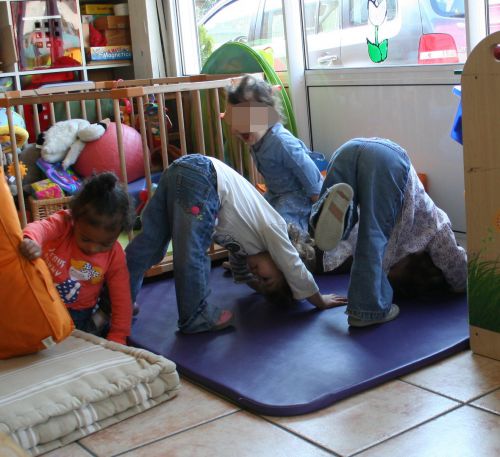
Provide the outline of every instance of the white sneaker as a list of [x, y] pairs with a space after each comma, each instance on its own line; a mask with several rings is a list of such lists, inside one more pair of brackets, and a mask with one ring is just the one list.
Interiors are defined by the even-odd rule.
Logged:
[[348, 318], [348, 325], [355, 327], [366, 327], [372, 325], [385, 323], [390, 321], [394, 319], [399, 315], [400, 309], [396, 304], [392, 304], [388, 314], [383, 318], [375, 320], [363, 320], [350, 315]]
[[343, 183], [339, 183], [329, 188], [327, 197], [325, 198], [316, 224], [314, 236], [316, 246], [323, 251], [328, 251], [336, 247], [342, 237], [344, 230], [345, 215], [353, 199], [353, 189], [349, 184]]

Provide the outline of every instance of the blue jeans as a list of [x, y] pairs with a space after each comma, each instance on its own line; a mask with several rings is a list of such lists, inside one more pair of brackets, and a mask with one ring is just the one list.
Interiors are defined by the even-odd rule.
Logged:
[[76, 310], [69, 308], [67, 308], [70, 315], [72, 319], [76, 329], [91, 333], [94, 333], [91, 331], [96, 329], [93, 325], [92, 316], [95, 308], [89, 308], [80, 310]]
[[343, 239], [347, 238], [351, 230], [358, 221], [358, 206], [359, 208], [359, 222], [357, 243], [353, 257], [348, 293], [348, 304], [346, 313], [363, 320], [373, 320], [385, 317], [391, 308], [393, 292], [382, 266], [384, 256], [388, 241], [402, 208], [404, 194], [410, 168], [410, 161], [405, 151], [398, 145], [386, 139], [371, 138], [350, 140], [338, 149], [331, 158], [318, 202], [313, 207], [311, 219], [314, 220], [321, 208], [326, 190], [335, 184], [343, 182], [348, 184], [353, 188], [354, 194], [353, 201], [347, 214]]
[[185, 333], [194, 333], [209, 330], [215, 325], [221, 314], [221, 309], [206, 302], [210, 292], [208, 284], [211, 264], [207, 252], [210, 245], [220, 204], [217, 189], [217, 176], [212, 163], [207, 157], [197, 154], [190, 154], [177, 160], [164, 172], [152, 197], [142, 213], [142, 230], [126, 248], [127, 265], [129, 269], [132, 295], [133, 301], [140, 289], [145, 271], [162, 260], [171, 239], [173, 244], [173, 259], [176, 294], [179, 317], [178, 328]]
[[312, 205], [310, 197], [300, 192], [290, 192], [285, 194], [275, 195], [268, 192], [263, 195], [271, 205], [283, 218], [288, 223], [292, 223], [304, 232], [308, 232], [308, 223]]

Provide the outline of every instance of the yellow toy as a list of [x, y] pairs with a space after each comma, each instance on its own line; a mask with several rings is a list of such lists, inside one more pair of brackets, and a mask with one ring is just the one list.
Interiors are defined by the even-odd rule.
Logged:
[[[22, 180], [26, 175], [28, 170], [28, 169], [26, 165], [21, 161], [19, 161], [19, 167]], [[8, 176], [16, 177], [15, 176], [15, 172], [14, 163], [10, 163], [7, 168], [7, 172]]]
[[[6, 154], [12, 151], [11, 139], [9, 129], [7, 113], [5, 108], [0, 108], [0, 146], [2, 147], [2, 151]], [[25, 123], [23, 118], [17, 112], [13, 111], [12, 114], [16, 143], [15, 148], [21, 148], [28, 141], [29, 134], [25, 127]]]

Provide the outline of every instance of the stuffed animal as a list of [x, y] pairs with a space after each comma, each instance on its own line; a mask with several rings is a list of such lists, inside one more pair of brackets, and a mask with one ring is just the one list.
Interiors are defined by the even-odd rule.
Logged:
[[94, 141], [100, 138], [106, 131], [109, 120], [92, 124], [88, 121], [83, 119], [70, 119], [72, 120], [61, 121], [56, 123], [45, 132], [40, 134], [37, 140], [37, 143], [41, 149], [41, 157], [47, 162], [51, 163], [62, 162], [62, 166], [65, 170], [76, 162], [86, 143]]

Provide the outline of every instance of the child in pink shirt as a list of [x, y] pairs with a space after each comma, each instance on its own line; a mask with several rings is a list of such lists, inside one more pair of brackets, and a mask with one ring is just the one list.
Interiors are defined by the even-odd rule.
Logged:
[[133, 222], [133, 215], [128, 195], [121, 187], [116, 176], [112, 173], [101, 173], [90, 178], [70, 202], [70, 209], [57, 212], [45, 219], [28, 224], [23, 230], [24, 238], [20, 246], [21, 253], [30, 260], [42, 256], [48, 266], [57, 289], [72, 317], [76, 328], [85, 331], [97, 333], [92, 317], [98, 303], [105, 283], [108, 290], [111, 303], [111, 319], [107, 339], [124, 344], [130, 332], [132, 316], [132, 305], [129, 287], [129, 276], [123, 249], [117, 240], [121, 231], [130, 229]]

